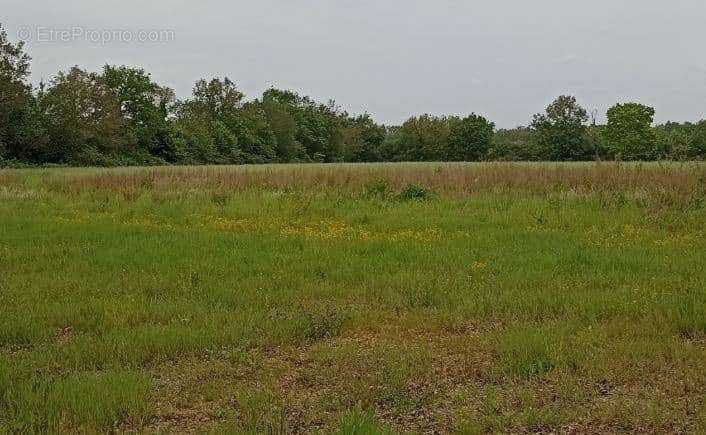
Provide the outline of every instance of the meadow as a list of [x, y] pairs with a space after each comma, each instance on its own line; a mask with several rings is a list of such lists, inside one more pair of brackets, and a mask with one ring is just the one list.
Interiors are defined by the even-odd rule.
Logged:
[[0, 432], [98, 432], [441, 433], [536, 432], [585, 433], [637, 432], [704, 433], [706, 424], [706, 164], [537, 163], [273, 165], [92, 169], [55, 168], [0, 171]]

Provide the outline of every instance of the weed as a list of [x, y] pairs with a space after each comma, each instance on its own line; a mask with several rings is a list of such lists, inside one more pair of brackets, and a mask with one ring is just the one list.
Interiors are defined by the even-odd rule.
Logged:
[[247, 433], [285, 434], [291, 432], [288, 430], [284, 407], [275, 395], [266, 391], [249, 390], [240, 393], [237, 399], [237, 403], [240, 414], [240, 431]]
[[323, 305], [319, 305], [308, 309], [300, 314], [297, 319], [296, 326], [298, 336], [307, 341], [315, 341], [333, 337], [339, 334], [342, 330], [347, 320], [351, 317], [340, 308]]
[[402, 189], [398, 195], [398, 199], [405, 201], [423, 201], [431, 199], [434, 195], [432, 191], [427, 187], [417, 184], [409, 184]]
[[502, 334], [497, 344], [501, 359], [506, 373], [512, 376], [530, 377], [537, 375], [542, 375], [554, 369], [559, 363], [557, 354], [561, 351], [557, 348], [558, 344], [551, 331], [532, 328], [525, 328], [521, 329], [513, 329]]
[[384, 178], [379, 178], [372, 181], [365, 186], [365, 196], [369, 198], [384, 199], [388, 197], [390, 188], [388, 181]]
[[210, 199], [212, 203], [221, 208], [224, 208], [227, 204], [229, 197], [230, 196], [226, 193], [222, 192], [212, 192], [210, 196]]
[[360, 405], [358, 405], [341, 419], [340, 427], [336, 433], [340, 435], [382, 435], [390, 432], [382, 426], [379, 423], [371, 413], [363, 411]]

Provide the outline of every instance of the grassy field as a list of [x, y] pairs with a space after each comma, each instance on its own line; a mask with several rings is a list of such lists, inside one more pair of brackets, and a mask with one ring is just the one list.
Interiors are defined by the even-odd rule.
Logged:
[[402, 432], [596, 432], [706, 432], [706, 165], [625, 165], [607, 164], [452, 164], [306, 165], [244, 167], [0, 170], [0, 432], [191, 431], [369, 433]]

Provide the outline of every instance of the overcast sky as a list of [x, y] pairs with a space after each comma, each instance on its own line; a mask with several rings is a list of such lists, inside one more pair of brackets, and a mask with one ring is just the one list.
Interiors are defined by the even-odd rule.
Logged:
[[[11, 39], [28, 38], [27, 49], [33, 59], [33, 80], [50, 79], [56, 71], [76, 64], [94, 71], [106, 63], [145, 67], [159, 83], [175, 88], [179, 97], [187, 97], [196, 78], [228, 75], [252, 99], [271, 86], [295, 90], [323, 101], [334, 99], [350, 113], [370, 112], [378, 121], [395, 124], [415, 114], [484, 114], [502, 128], [525, 124], [559, 94], [574, 94], [589, 111], [596, 109], [602, 115], [614, 102], [634, 100], [655, 106], [658, 121], [706, 119], [706, 0], [590, 0], [579, 1], [567, 0], [230, 0], [124, 0], [111, 2], [96, 0], [0, 0], [0, 19]], [[124, 31], [104, 42], [93, 42], [98, 31]], [[160, 42], [140, 42], [135, 39], [156, 37], [139, 31], [165, 31]], [[51, 36], [49, 30], [71, 33]]]

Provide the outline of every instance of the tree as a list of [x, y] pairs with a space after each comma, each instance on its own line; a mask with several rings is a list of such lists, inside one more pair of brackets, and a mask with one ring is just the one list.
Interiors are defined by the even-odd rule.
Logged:
[[276, 139], [273, 131], [268, 121], [267, 115], [261, 104], [257, 101], [245, 103], [239, 112], [239, 116], [233, 119], [229, 125], [230, 128], [236, 137], [238, 145], [242, 152], [243, 161], [247, 163], [263, 163], [275, 161], [277, 157], [276, 144]]
[[151, 80], [150, 76], [142, 69], [105, 65], [103, 72], [103, 82], [118, 96], [123, 116], [129, 129], [129, 135], [133, 136], [140, 151], [151, 154], [169, 161], [175, 161], [177, 152], [172, 129], [167, 117], [172, 109], [175, 102], [174, 90], [160, 86]]
[[271, 89], [263, 94], [261, 103], [275, 140], [276, 149], [279, 160], [287, 162], [307, 158], [305, 148], [297, 141], [298, 129], [298, 113], [296, 110], [294, 94]]
[[326, 104], [319, 104], [310, 98], [291, 91], [272, 89], [266, 90], [262, 98], [262, 105], [277, 141], [277, 149], [281, 160], [286, 161], [300, 160], [329, 162], [342, 160], [343, 156], [345, 138], [343, 130], [346, 125], [347, 114], [340, 111], [333, 100]]
[[192, 110], [192, 107], [187, 103], [181, 102], [176, 105], [174, 124], [175, 131], [174, 136], [177, 151], [176, 159], [179, 163], [186, 164], [209, 164], [216, 163], [218, 159], [214, 137], [215, 125], [219, 121], [211, 119], [199, 112]]
[[594, 155], [586, 139], [588, 113], [577, 102], [574, 96], [560, 96], [551, 104], [547, 108], [545, 114], [535, 114], [531, 126], [535, 143], [542, 151], [542, 157], [547, 160], [560, 161], [571, 160], [575, 161], [591, 159]]
[[670, 122], [654, 127], [656, 138], [655, 150], [658, 155], [667, 157], [673, 160], [686, 160], [690, 158], [690, 141], [695, 128], [694, 124], [688, 122], [684, 123]]
[[402, 151], [403, 155], [400, 156], [402, 160], [419, 161], [438, 161], [445, 160], [448, 147], [450, 132], [450, 124], [448, 118], [444, 117], [438, 117], [427, 114], [417, 117], [413, 117], [408, 120], [402, 125], [397, 133], [399, 135], [398, 139], [403, 147]]
[[193, 91], [193, 99], [191, 102], [196, 110], [202, 111], [204, 115], [224, 122], [236, 116], [243, 103], [244, 94], [238, 90], [234, 83], [227, 76], [224, 79], [214, 78], [209, 81], [202, 79], [196, 82]]
[[240, 126], [239, 119], [243, 104], [244, 95], [238, 90], [233, 82], [227, 77], [223, 79], [215, 78], [209, 81], [202, 79], [196, 82], [192, 94], [192, 99], [178, 102], [175, 107], [176, 118], [174, 122], [178, 132], [179, 142], [184, 153], [182, 160], [189, 163], [241, 163], [243, 159], [235, 129]]
[[625, 104], [618, 104], [610, 108], [607, 113], [608, 121], [604, 132], [609, 149], [615, 158], [625, 160], [652, 160], [660, 157], [656, 152], [656, 133], [651, 127], [655, 113], [654, 108], [636, 103], [627, 103]]
[[593, 124], [588, 126], [586, 133], [587, 148], [593, 155], [593, 159], [598, 160], [605, 160], [610, 158], [603, 131], [606, 127], [603, 125], [599, 125], [594, 122]]
[[30, 61], [22, 42], [11, 42], [0, 24], [0, 163], [63, 163], [92, 165], [186, 163], [226, 164], [280, 162], [367, 162], [382, 161], [577, 160], [613, 158], [630, 160], [673, 159], [706, 159], [706, 121], [681, 123], [671, 122], [652, 128], [655, 109], [636, 103], [619, 104], [608, 110], [608, 125], [597, 125], [594, 111], [592, 123], [588, 123], [589, 116], [573, 96], [560, 96], [549, 105], [544, 113], [534, 115], [531, 126], [495, 131], [495, 125], [475, 112], [465, 117], [424, 115], [412, 117], [399, 126], [378, 125], [369, 114], [351, 116], [332, 101], [322, 103], [296, 92], [271, 88], [264, 92], [261, 98], [248, 101], [229, 77], [196, 81], [190, 98], [177, 101], [173, 90], [156, 83], [144, 69], [124, 66], [105, 65], [101, 73], [86, 72], [77, 66], [59, 74], [47, 85], [32, 86], [29, 81]]
[[106, 85], [101, 76], [95, 73], [89, 73], [77, 67], [73, 67], [66, 73], [60, 72], [45, 93], [40, 94], [39, 104], [48, 125], [48, 132], [51, 139], [52, 147], [44, 157], [45, 161], [66, 163], [78, 160], [79, 163], [92, 164], [101, 164], [94, 159], [102, 155], [110, 155], [121, 149], [127, 142], [124, 129], [125, 125], [118, 96]]
[[542, 155], [532, 138], [533, 132], [529, 127], [518, 127], [511, 129], [501, 129], [496, 132], [494, 136], [492, 149], [489, 152], [489, 157], [495, 160], [510, 161], [536, 161], [542, 159]]
[[372, 119], [368, 113], [360, 116], [352, 118], [348, 118], [343, 130], [344, 154], [344, 160], [354, 162], [376, 162], [382, 160], [381, 149], [382, 145], [386, 137], [386, 130], [384, 126], [378, 125]]
[[472, 114], [462, 119], [456, 118], [450, 118], [450, 130], [448, 148], [446, 157], [448, 160], [463, 161], [478, 161], [486, 158], [492, 143], [494, 132], [494, 124], [483, 117], [475, 114]]
[[5, 156], [15, 158], [21, 156], [23, 152], [18, 148], [21, 141], [21, 133], [25, 127], [29, 108], [32, 102], [31, 88], [27, 81], [29, 74], [30, 58], [24, 51], [23, 42], [13, 43], [8, 40], [6, 32], [0, 24], [0, 160]]
[[379, 149], [380, 157], [382, 161], [401, 161], [405, 160], [407, 154], [405, 145], [403, 144], [402, 126], [385, 126], [385, 138]]
[[687, 156], [692, 159], [706, 160], [706, 120], [702, 120], [694, 126], [688, 142], [688, 149]]

